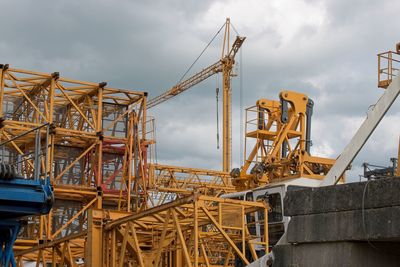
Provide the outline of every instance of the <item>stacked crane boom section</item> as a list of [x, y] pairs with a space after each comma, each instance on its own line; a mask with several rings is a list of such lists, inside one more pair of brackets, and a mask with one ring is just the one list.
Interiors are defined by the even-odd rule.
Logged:
[[[146, 141], [146, 93], [107, 87], [105, 83], [94, 83], [63, 78], [57, 73], [44, 73], [10, 68], [8, 65], [0, 65], [0, 117], [1, 121], [0, 142], [12, 140], [2, 147], [1, 156], [9, 162], [18, 164], [18, 172], [28, 178], [34, 171], [32, 156], [34, 152], [35, 135], [30, 130], [46, 123], [50, 124], [50, 137], [47, 147], [39, 153], [46, 153], [47, 157], [42, 159], [42, 166], [50, 166], [41, 173], [41, 177], [49, 176], [55, 195], [55, 203], [49, 215], [28, 218], [14, 249], [19, 250], [81, 232], [87, 228], [87, 211], [94, 207], [101, 209], [106, 207], [115, 210], [131, 211], [140, 209], [147, 201], [145, 170], [142, 143]], [[61, 258], [60, 246], [54, 249]], [[43, 128], [40, 138], [44, 139], [46, 134]], [[14, 136], [24, 136], [14, 140]], [[76, 248], [71, 248], [73, 254]], [[44, 164], [46, 160], [50, 164]]]
[[[18, 251], [15, 255], [22, 267], [23, 259], [30, 259], [39, 262], [56, 262], [70, 266], [76, 266], [79, 259], [85, 259], [85, 266], [233, 266], [238, 258], [244, 262], [248, 263], [258, 258], [256, 250], [268, 248], [268, 230], [267, 224], [268, 218], [268, 206], [263, 202], [250, 202], [192, 194], [174, 201], [137, 213], [131, 213], [112, 210], [98, 209], [91, 209], [88, 213], [88, 229], [80, 233], [74, 234]], [[256, 222], [263, 225], [264, 233], [250, 233], [246, 217], [255, 216], [256, 212], [260, 219]]]
[[[267, 206], [262, 202], [251, 202], [217, 198], [193, 194], [175, 201], [136, 214], [128, 215], [122, 213], [93, 210], [89, 219], [99, 223], [91, 223], [88, 232], [88, 239], [94, 241], [95, 246], [89, 247], [85, 258], [90, 260], [86, 266], [206, 266], [234, 266], [235, 258], [239, 257], [246, 265], [258, 257], [254, 247], [268, 249], [268, 240], [261, 236], [268, 236], [267, 218], [268, 212]], [[261, 224], [265, 224], [263, 228], [265, 232], [258, 235], [249, 233], [245, 217], [257, 212], [262, 215], [264, 219], [257, 222]], [[89, 255], [102, 255], [102, 257], [93, 257]]]
[[[150, 164], [150, 145], [155, 142], [147, 137], [152, 134], [147, 125], [154, 121], [146, 117], [146, 93], [107, 87], [106, 83], [94, 83], [63, 78], [57, 73], [44, 73], [11, 68], [7, 65], [0, 65], [1, 124], [0, 143], [7, 142], [2, 148], [1, 156], [9, 162], [18, 164], [18, 171], [27, 178], [35, 171], [31, 155], [35, 152], [34, 138], [44, 139], [48, 135], [48, 143], [37, 153], [43, 153], [40, 177], [49, 177], [55, 193], [55, 202], [49, 215], [28, 217], [14, 247], [17, 264], [22, 267], [27, 260], [41, 264], [49, 263], [76, 266], [82, 261], [86, 266], [110, 266], [156, 262], [170, 266], [179, 266], [185, 263], [191, 266], [198, 266], [206, 264], [231, 266], [238, 257], [244, 262], [249, 262], [258, 256], [253, 247], [268, 249], [268, 239], [249, 233], [245, 218], [249, 213], [262, 212], [267, 219], [267, 206], [264, 202], [256, 203], [222, 199], [215, 196], [235, 191], [228, 172]], [[45, 124], [50, 126], [40, 128], [39, 135], [35, 136], [31, 130]], [[99, 226], [104, 227], [104, 231], [94, 236]], [[162, 247], [159, 253], [154, 254], [158, 245]], [[93, 264], [101, 259], [102, 265]], [[119, 224], [121, 218], [128, 218]], [[104, 246], [99, 246], [100, 239]], [[102, 250], [96, 252], [95, 247]]]
[[174, 166], [155, 164], [151, 164], [149, 167], [149, 184], [154, 185], [154, 189], [165, 192], [168, 192], [185, 195], [195, 192], [211, 196], [218, 196], [226, 193], [230, 193], [235, 191], [230, 174], [226, 172], [204, 169], [193, 168]]

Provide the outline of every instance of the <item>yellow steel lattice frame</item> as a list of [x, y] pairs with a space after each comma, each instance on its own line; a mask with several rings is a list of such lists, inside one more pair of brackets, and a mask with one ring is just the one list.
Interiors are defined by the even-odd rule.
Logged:
[[[287, 101], [288, 105], [287, 116], [287, 121], [282, 122], [282, 105], [280, 101], [264, 99], [258, 100], [256, 106], [246, 109], [246, 124], [245, 135], [246, 139], [244, 153], [247, 153], [247, 148], [251, 149], [246, 159], [244, 164], [237, 173], [231, 172], [234, 177], [233, 182], [237, 190], [249, 189], [275, 182], [279, 182], [297, 178], [323, 179], [336, 160], [327, 158], [311, 156], [306, 147], [308, 142], [306, 139], [307, 117], [306, 113], [308, 101], [308, 96], [300, 93], [289, 91], [284, 91], [280, 93], [281, 101]], [[252, 147], [250, 141], [253, 141], [254, 145]]]
[[222, 103], [223, 117], [222, 121], [223, 123], [222, 128], [223, 130], [222, 169], [225, 173], [231, 171], [231, 150], [232, 142], [231, 109], [232, 95], [231, 80], [232, 76], [236, 76], [233, 73], [233, 67], [235, 63], [235, 57], [246, 38], [238, 35], [230, 48], [230, 31], [231, 25], [230, 20], [228, 17], [224, 25], [224, 34], [221, 57], [219, 61], [204, 69], [187, 79], [177, 84], [165, 92], [158, 96], [153, 98], [148, 101], [148, 108], [153, 107], [185, 91], [215, 74], [222, 72], [222, 85], [223, 99]]
[[230, 193], [236, 191], [232, 183], [230, 174], [226, 172], [204, 169], [183, 167], [157, 164], [149, 164], [149, 184], [152, 191], [178, 194], [182, 196], [197, 192], [205, 195], [214, 196], [219, 196], [226, 193]]
[[[18, 264], [23, 267], [23, 261], [33, 261], [76, 266], [80, 259], [85, 257], [84, 251], [98, 244], [97, 240], [90, 239], [90, 230], [96, 225], [96, 221], [90, 215], [93, 209], [100, 211], [107, 208], [114, 217], [127, 216], [126, 212], [141, 211], [172, 201], [177, 198], [197, 192], [205, 195], [214, 196], [234, 191], [229, 173], [218, 171], [151, 164], [147, 165], [149, 145], [154, 144], [154, 140], [145, 138], [152, 133], [146, 125], [155, 123], [153, 119], [146, 118], [146, 93], [106, 87], [106, 83], [93, 83], [62, 78], [58, 73], [50, 74], [10, 68], [6, 65], [0, 65], [1, 76], [1, 116], [0, 141], [8, 140], [45, 123], [50, 124], [50, 140], [47, 147], [47, 164], [42, 161], [42, 166], [51, 166], [41, 173], [42, 178], [49, 176], [55, 192], [55, 204], [49, 215], [29, 218], [29, 222], [24, 227], [14, 247]], [[34, 135], [28, 134], [11, 142], [5, 148], [6, 162], [15, 162], [18, 157], [23, 159], [18, 169], [19, 173], [29, 178], [33, 171], [33, 164], [29, 155], [33, 153]], [[199, 252], [209, 255], [203, 259], [212, 263], [226, 248], [225, 244], [216, 242], [198, 243]], [[187, 226], [182, 224], [183, 208], [176, 207], [170, 214], [169, 228], [171, 224], [184, 233]], [[143, 235], [149, 235], [155, 228], [148, 228], [144, 227], [137, 232], [141, 242]], [[175, 248], [182, 246], [182, 235], [177, 234], [173, 241]], [[157, 203], [152, 196], [155, 192], [163, 195]], [[214, 226], [207, 229], [209, 235], [213, 236], [217, 228]], [[234, 249], [228, 248], [228, 258], [235, 257]], [[161, 220], [163, 215], [155, 214], [151, 217]], [[199, 213], [204, 217], [206, 211], [199, 209]], [[135, 231], [136, 227], [130, 225], [129, 231]], [[41, 134], [42, 140], [47, 133], [42, 130]], [[168, 198], [168, 194], [173, 194], [173, 198]], [[193, 224], [202, 221], [198, 219]]]
[[263, 202], [251, 202], [204, 196], [194, 194], [134, 215], [125, 215], [121, 213], [95, 210], [90, 214], [91, 220], [96, 221], [88, 231], [88, 238], [94, 246], [87, 248], [85, 259], [87, 266], [233, 266], [235, 258], [240, 260], [247, 264], [257, 258], [256, 246], [263, 251], [268, 247], [268, 239], [255, 235], [250, 235], [246, 221], [246, 215], [257, 212], [262, 213], [265, 219], [257, 223], [264, 224], [262, 236], [268, 236], [267, 218], [268, 212], [267, 205]]
[[[16, 257], [21, 267], [23, 258], [41, 263], [64, 264], [68, 266], [78, 266], [77, 262], [82, 262], [86, 266], [201, 266], [234, 266], [236, 260], [247, 264], [258, 258], [259, 253], [265, 253], [268, 248], [268, 239], [263, 238], [268, 235], [268, 205], [264, 202], [251, 202], [198, 195], [193, 194], [182, 198], [135, 214], [126, 212], [94, 209], [90, 209], [88, 215], [88, 229], [79, 234], [73, 234], [57, 240], [38, 245], [16, 252]], [[246, 222], [246, 216], [255, 216], [256, 212], [264, 218], [254, 223], [262, 225], [263, 233], [250, 235], [249, 226]]]
[[[64, 239], [67, 235], [80, 233], [88, 227], [88, 210], [94, 208], [101, 209], [106, 207], [111, 210], [130, 211], [144, 209], [147, 204], [147, 177], [146, 154], [147, 144], [151, 142], [146, 139], [146, 93], [108, 87], [105, 82], [95, 83], [64, 78], [57, 73], [45, 73], [11, 68], [4, 63], [0, 68], [0, 142], [9, 140], [45, 123], [50, 123], [50, 138], [47, 148], [47, 158], [43, 159], [42, 166], [49, 166], [40, 176], [49, 177], [54, 188], [55, 204], [49, 215], [29, 218], [28, 222], [23, 228], [14, 248], [17, 252], [39, 244], [48, 245]], [[32, 158], [35, 136], [32, 132], [3, 146], [1, 156], [3, 162], [17, 164], [19, 174], [30, 179], [33, 169]], [[83, 254], [83, 242], [79, 241], [60, 247], [53, 247], [56, 258], [74, 257]], [[39, 252], [34, 257], [48, 257], [47, 251]], [[40, 138], [45, 139], [46, 133], [43, 127]]]

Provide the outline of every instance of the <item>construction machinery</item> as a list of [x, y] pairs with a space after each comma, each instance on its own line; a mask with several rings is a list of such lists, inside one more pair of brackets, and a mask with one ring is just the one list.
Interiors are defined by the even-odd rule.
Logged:
[[[311, 121], [314, 102], [304, 94], [290, 91], [281, 91], [279, 101], [262, 99], [246, 110], [245, 153], [249, 149], [245, 164], [239, 169], [230, 170], [231, 152], [231, 89], [230, 82], [235, 57], [245, 38], [237, 37], [231, 48], [229, 42], [230, 20], [226, 21], [222, 56], [219, 61], [147, 103], [147, 93], [107, 87], [105, 82], [97, 83], [68, 79], [57, 73], [44, 73], [11, 68], [7, 65], [0, 65], [0, 144], [4, 144], [2, 153], [12, 165], [16, 163], [22, 176], [9, 180], [13, 171], [9, 165], [0, 165], [0, 190], [9, 191], [7, 185], [11, 183], [25, 188], [34, 184], [27, 178], [35, 177], [42, 202], [25, 202], [23, 207], [37, 210], [29, 213], [2, 205], [10, 212], [16, 210], [21, 215], [29, 215], [29, 222], [23, 225], [14, 246], [15, 265], [23, 266], [25, 262], [35, 262], [37, 266], [49, 264], [64, 266], [244, 266], [268, 253], [286, 231], [289, 218], [283, 214], [283, 198], [293, 189], [343, 181], [345, 170], [400, 91], [398, 78], [394, 67], [381, 69], [390, 75], [380, 83], [387, 90], [366, 119], [365, 134], [357, 134], [356, 142], [341, 154], [337, 161], [311, 155]], [[151, 160], [149, 146], [155, 142], [149, 135], [147, 109], [165, 101], [220, 71], [223, 75], [224, 104], [223, 171], [216, 171], [155, 164]], [[18, 230], [14, 229], [7, 242], [15, 240]], [[10, 243], [3, 243], [2, 250], [10, 251]], [[38, 142], [45, 145], [39, 149]], [[51, 195], [54, 190], [54, 204]]]
[[369, 180], [372, 179], [379, 179], [391, 177], [395, 177], [398, 163], [398, 159], [396, 158], [390, 158], [391, 166], [380, 166], [364, 162], [362, 165], [363, 169], [363, 177]]
[[[148, 145], [153, 142], [147, 138], [146, 93], [107, 87], [105, 83], [95, 83], [64, 78], [57, 73], [44, 73], [12, 68], [3, 64], [1, 71], [0, 91], [2, 127], [0, 133], [0, 142], [7, 142], [3, 150], [11, 162], [20, 162], [21, 173], [34, 173], [35, 165], [29, 155], [42, 154], [40, 165], [54, 191], [54, 206], [47, 215], [31, 216], [27, 224], [23, 225], [14, 246], [16, 264], [22, 266], [27, 262], [34, 262], [38, 265], [48, 263], [71, 266], [82, 264], [89, 266], [101, 266], [105, 264], [124, 266], [156, 260], [161, 264], [180, 266], [185, 262], [195, 266], [207, 264], [233, 266], [238, 259], [246, 264], [257, 258], [256, 249], [268, 249], [268, 234], [258, 235], [249, 233], [245, 217], [252, 212], [262, 212], [267, 222], [268, 205], [262, 201], [258, 203], [218, 198], [214, 196], [235, 190], [230, 183], [229, 173], [197, 169], [171, 168], [167, 166], [148, 164]], [[178, 174], [191, 175], [192, 179], [177, 178], [175, 184], [168, 184], [162, 175], [152, 176], [157, 171], [167, 172], [176, 178]], [[34, 144], [37, 138], [45, 145], [39, 150]], [[166, 193], [157, 202], [153, 197], [162, 191]], [[46, 125], [36, 137], [33, 133], [34, 129]], [[161, 247], [159, 256], [150, 248]], [[168, 194], [175, 195], [168, 199]]]
[[[269, 252], [286, 231], [290, 217], [284, 216], [283, 209], [284, 199], [288, 191], [305, 187], [317, 186], [335, 162], [335, 159], [311, 156], [311, 127], [314, 102], [304, 94], [296, 92], [284, 90], [279, 95], [280, 100], [259, 99], [255, 105], [246, 109], [245, 150], [250, 147], [244, 166], [231, 170], [232, 182], [237, 192], [225, 194], [223, 198], [251, 201], [265, 201], [269, 204], [268, 221], [268, 233], [269, 247], [266, 251], [255, 246], [256, 253], [260, 257]], [[264, 226], [260, 222], [264, 217], [256, 212], [245, 218], [251, 233], [263, 233]]]
[[398, 160], [400, 157], [400, 142], [399, 140], [398, 153], [397, 151], [398, 157], [396, 158], [390, 158], [390, 162], [392, 164], [388, 166], [381, 166], [365, 162], [362, 164], [363, 170], [363, 177], [369, 180], [374, 179], [379, 179], [393, 177], [400, 177], [400, 168], [398, 164]]
[[206, 169], [193, 168], [189, 168], [173, 166], [157, 164], [149, 164], [149, 188], [153, 189], [150, 190], [152, 205], [156, 206], [176, 198], [183, 197], [191, 194], [194, 192], [204, 195], [211, 196], [219, 196], [227, 193], [231, 193], [236, 191], [235, 187], [232, 184], [230, 173]]
[[[261, 202], [225, 199], [194, 194], [147, 210], [136, 214], [127, 214], [109, 211], [93, 210], [89, 213], [89, 220], [85, 261], [86, 266], [235, 266], [238, 261], [247, 264], [258, 258], [257, 250], [265, 251], [268, 247], [268, 229], [267, 225], [268, 217], [268, 206]], [[260, 214], [264, 219], [258, 222], [264, 224], [263, 233], [250, 232], [246, 218], [255, 213]]]
[[[307, 163], [310, 150], [311, 138], [310, 138], [312, 107], [314, 103], [305, 96], [297, 93], [284, 91], [280, 95], [280, 102], [263, 99], [259, 100], [256, 105], [247, 110], [257, 114], [251, 119], [247, 119], [246, 128], [246, 137], [256, 137], [255, 145], [242, 168], [232, 170], [233, 184], [240, 190], [244, 188], [249, 190], [223, 195], [227, 198], [252, 200], [260, 198], [268, 199], [270, 209], [268, 225], [269, 241], [270, 247], [278, 244], [283, 246], [287, 245], [287, 233], [290, 217], [284, 215], [284, 203], [283, 199], [289, 191], [306, 187], [317, 187], [339, 183], [344, 181], [344, 173], [397, 97], [400, 91], [400, 80], [398, 76], [399, 65], [400, 61], [394, 58], [399, 55], [400, 44], [398, 43], [396, 52], [391, 51], [378, 54], [378, 86], [386, 90], [370, 112], [364, 122], [336, 161], [331, 159], [315, 158]], [[392, 159], [393, 166], [386, 168], [368, 169], [368, 165], [364, 164], [365, 176], [369, 179], [392, 177], [398, 174], [397, 159]], [[247, 223], [253, 222], [255, 226], [252, 231], [256, 232], [261, 230], [257, 215], [247, 218]], [[274, 257], [272, 253], [263, 257], [262, 262], [271, 264]], [[289, 107], [285, 101], [292, 103]], [[278, 262], [286, 262], [283, 258]], [[307, 155], [303, 159], [300, 155]], [[297, 141], [293, 142], [292, 138]]]
[[231, 82], [232, 73], [236, 55], [243, 43], [246, 37], [237, 36], [231, 47], [230, 46], [230, 36], [231, 26], [230, 19], [227, 17], [224, 27], [224, 37], [223, 41], [221, 59], [215, 63], [204, 69], [187, 79], [177, 84], [162, 94], [148, 101], [147, 108], [151, 108], [183, 92], [206, 79], [215, 74], [222, 73], [223, 109], [223, 135], [222, 140], [223, 140], [222, 163], [223, 165], [222, 170], [228, 173], [231, 169], [231, 146], [232, 141], [231, 132], [231, 120], [232, 122], [231, 113], [231, 97], [232, 93]]
[[311, 126], [314, 102], [303, 94], [291, 91], [282, 91], [279, 96], [281, 101], [262, 99], [258, 100], [255, 106], [246, 109], [245, 152], [248, 146], [253, 140], [254, 145], [246, 159], [244, 165], [240, 168], [233, 169], [230, 175], [234, 178], [233, 183], [239, 191], [246, 189], [256, 188], [261, 186], [294, 179], [302, 179], [306, 178], [306, 183], [310, 182], [310, 179], [322, 180], [336, 160], [333, 159], [311, 156], [310, 148], [312, 143], [311, 138]]
[[[46, 141], [44, 145], [48, 144], [48, 140], [49, 124], [44, 124], [6, 141], [0, 143], [1, 154], [0, 173], [0, 262], [0, 266], [11, 266], [15, 267], [16, 263], [13, 250], [14, 244], [22, 227], [27, 224], [29, 216], [38, 216], [48, 214], [54, 202], [54, 197], [52, 188], [50, 184], [50, 180], [46, 172], [48, 168], [46, 164], [46, 154], [42, 152], [47, 150], [41, 144], [42, 136]], [[33, 154], [24, 154], [23, 156], [16, 158], [11, 153], [7, 153], [6, 147], [13, 145], [29, 135], [34, 137], [32, 145], [34, 146], [35, 150]], [[22, 166], [31, 164], [29, 168], [25, 168]]]
[[[147, 202], [147, 187], [146, 144], [151, 140], [146, 140], [146, 93], [107, 87], [105, 82], [97, 83], [75, 80], [61, 77], [59, 73], [46, 73], [12, 68], [7, 65], [0, 65], [0, 116], [1, 120], [0, 143], [5, 143], [1, 152], [8, 162], [19, 164], [19, 172], [29, 179], [41, 165], [42, 174], [41, 178], [48, 179], [54, 193], [54, 206], [47, 215], [33, 216], [22, 226], [14, 247], [17, 264], [22, 265], [24, 261], [32, 261], [43, 264], [51, 262], [74, 267], [84, 255], [85, 233], [88, 223], [87, 211], [93, 207], [127, 212], [145, 209]], [[43, 155], [36, 165], [31, 156], [36, 153]], [[44, 125], [48, 125], [41, 130], [37, 138], [33, 131]], [[35, 145], [35, 139], [41, 140], [42, 148], [38, 149]], [[71, 236], [80, 235], [74, 242], [69, 242]], [[49, 250], [40, 248], [52, 244]]]
[[[11, 266], [15, 267], [16, 263], [13, 250], [14, 245], [23, 224], [27, 223], [26, 216], [33, 216], [48, 214], [53, 204], [53, 193], [48, 179], [27, 179], [21, 176], [15, 176], [4, 170], [13, 168], [9, 165], [2, 164], [2, 169], [0, 181], [0, 211], [1, 215], [0, 222], [0, 244], [1, 248], [0, 253], [0, 266]], [[11, 178], [4, 179], [7, 175]]]
[[[342, 185], [336, 185], [342, 175], [355, 158], [399, 94], [400, 90], [400, 79], [398, 75], [398, 61], [394, 57], [399, 54], [400, 44], [396, 44], [396, 52], [389, 51], [378, 55], [378, 86], [385, 89], [383, 94], [368, 113], [366, 118], [322, 181], [316, 189], [306, 189], [293, 191], [287, 195], [286, 202], [285, 214], [291, 217], [289, 226], [270, 255], [264, 257], [261, 262], [273, 261], [273, 266], [290, 266], [294, 264], [301, 266], [334, 266], [338, 265], [361, 266], [397, 266], [399, 261], [398, 256], [391, 258], [394, 250], [377, 248], [388, 241], [388, 247], [395, 247], [398, 234], [390, 230], [394, 224], [398, 223], [397, 212], [397, 188], [394, 184], [398, 183], [398, 178], [387, 178], [398, 172], [397, 160], [392, 160], [393, 166], [368, 170], [368, 165], [364, 165], [367, 182]], [[337, 254], [345, 255], [338, 260]], [[378, 210], [380, 214], [371, 214]], [[376, 253], [373, 257], [369, 257], [372, 253]], [[260, 266], [254, 262], [254, 266]]]

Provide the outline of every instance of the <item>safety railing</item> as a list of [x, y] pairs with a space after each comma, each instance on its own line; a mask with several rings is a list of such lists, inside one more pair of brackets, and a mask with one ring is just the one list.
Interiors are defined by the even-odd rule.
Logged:
[[264, 150], [259, 149], [261, 144], [256, 141], [262, 138], [264, 141], [262, 145], [268, 150], [272, 146], [271, 136], [276, 134], [278, 130], [278, 126], [276, 122], [272, 121], [271, 125], [269, 125], [269, 113], [265, 109], [261, 109], [256, 106], [251, 106], [245, 110], [245, 133], [244, 158], [250, 153], [255, 144], [257, 147], [257, 154], [254, 158], [253, 163], [260, 162], [265, 157]]
[[389, 51], [378, 54], [378, 87], [386, 89], [390, 84], [394, 77], [398, 76], [398, 71], [400, 67], [400, 54], [397, 50], [397, 52], [392, 51]]
[[[19, 131], [9, 132], [0, 136], [0, 151], [1, 167], [0, 175], [11, 176], [23, 176], [23, 178], [37, 180], [40, 178], [47, 178], [49, 172], [48, 159], [49, 136], [50, 126], [48, 122], [42, 125], [25, 131]], [[14, 150], [19, 147], [21, 143], [27, 144], [24, 151], [20, 149]]]

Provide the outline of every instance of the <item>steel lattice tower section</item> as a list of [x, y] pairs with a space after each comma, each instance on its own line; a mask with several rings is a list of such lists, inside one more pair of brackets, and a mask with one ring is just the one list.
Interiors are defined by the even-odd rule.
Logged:
[[[22, 230], [14, 248], [17, 256], [23, 257], [20, 251], [46, 244], [52, 244], [52, 254], [44, 250], [33, 249], [31, 253], [23, 253], [24, 259], [50, 259], [62, 263], [72, 263], [72, 258], [83, 257], [84, 235], [88, 225], [87, 211], [91, 208], [130, 212], [138, 210], [147, 204], [146, 180], [147, 174], [146, 157], [146, 93], [106, 87], [107, 83], [96, 83], [74, 80], [60, 77], [59, 73], [44, 73], [10, 68], [8, 65], [0, 65], [0, 142], [8, 140], [43, 124], [50, 123], [50, 140], [47, 147], [46, 156], [42, 161], [42, 166], [49, 166], [42, 175], [49, 175], [55, 194], [55, 204], [49, 215], [29, 218]], [[19, 172], [27, 177], [34, 171], [32, 159], [35, 137], [33, 132], [9, 143], [0, 153], [3, 160], [16, 164]], [[63, 242], [63, 237], [76, 235], [74, 242]], [[46, 133], [44, 129], [41, 134], [43, 139]], [[45, 159], [49, 164], [44, 164]]]
[[[17, 166], [18, 172], [28, 178], [35, 171], [32, 154], [42, 154], [41, 169], [40, 177], [50, 177], [55, 196], [55, 202], [49, 215], [27, 218], [14, 248], [17, 264], [22, 267], [25, 260], [43, 264], [77, 266], [80, 259], [87, 266], [116, 266], [156, 264], [171, 266], [214, 264], [226, 266], [232, 266], [237, 258], [247, 263], [257, 258], [256, 249], [268, 250], [267, 208], [267, 204], [217, 198], [222, 194], [235, 191], [228, 172], [151, 164], [151, 146], [154, 142], [149, 125], [153, 125], [153, 120], [146, 117], [146, 93], [107, 87], [107, 83], [96, 83], [73, 80], [62, 77], [57, 73], [43, 73], [11, 68], [7, 65], [0, 65], [0, 142], [8, 141], [0, 152], [2, 159]], [[250, 233], [245, 218], [257, 214], [262, 219], [257, 222], [265, 225], [263, 235]], [[43, 149], [37, 150], [34, 145], [38, 135], [30, 132], [40, 127], [39, 139], [48, 140]]]

